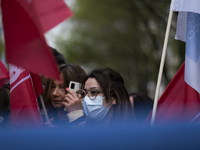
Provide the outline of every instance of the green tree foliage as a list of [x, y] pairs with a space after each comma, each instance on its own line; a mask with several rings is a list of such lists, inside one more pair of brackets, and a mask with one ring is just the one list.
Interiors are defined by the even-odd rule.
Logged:
[[4, 54], [4, 47], [5, 49], [4, 45], [0, 39], [0, 58], [2, 55], [3, 52]]
[[[89, 68], [89, 71], [97, 67], [104, 66], [110, 67], [121, 73], [125, 80], [125, 84], [129, 92], [139, 92], [151, 95], [150, 94], [151, 91], [155, 92], [155, 87], [157, 80], [163, 44], [166, 28], [169, 11], [169, 8], [171, 0], [156, 0], [152, 1], [148, 0], [76, 0], [73, 9], [74, 15], [70, 20], [73, 26], [70, 35], [69, 39], [62, 40], [64, 35], [70, 33], [67, 29], [63, 32], [62, 37], [58, 38], [56, 45], [61, 49], [65, 51], [65, 56], [69, 62], [76, 63]], [[176, 73], [178, 67], [184, 60], [178, 56], [179, 50], [179, 46], [175, 46], [176, 51], [172, 51], [171, 54], [176, 61], [177, 58], [176, 64], [174, 68]], [[164, 79], [162, 83], [166, 86], [172, 78], [168, 72], [168, 69], [172, 66], [168, 65], [165, 65], [164, 72]], [[172, 32], [170, 35], [170, 39], [174, 40], [174, 31], [175, 23], [172, 26]], [[175, 44], [180, 45], [179, 41]], [[172, 42], [172, 49], [174, 47]], [[184, 50], [182, 50], [183, 54]]]

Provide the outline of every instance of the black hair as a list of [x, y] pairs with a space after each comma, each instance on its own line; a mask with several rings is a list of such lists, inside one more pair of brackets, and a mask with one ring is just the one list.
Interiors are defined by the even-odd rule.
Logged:
[[58, 65], [59, 66], [63, 64], [67, 64], [68, 63], [64, 56], [60, 53], [54, 48], [50, 47], [51, 50], [53, 54]]

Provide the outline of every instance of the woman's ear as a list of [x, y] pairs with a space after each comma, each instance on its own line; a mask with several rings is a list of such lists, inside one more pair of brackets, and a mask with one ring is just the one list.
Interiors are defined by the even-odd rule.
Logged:
[[112, 98], [112, 105], [115, 105], [116, 104], [116, 100], [113, 96]]

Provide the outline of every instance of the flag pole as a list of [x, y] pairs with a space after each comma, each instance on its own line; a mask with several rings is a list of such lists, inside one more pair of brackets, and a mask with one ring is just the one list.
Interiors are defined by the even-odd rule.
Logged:
[[173, 13], [173, 11], [170, 11], [168, 19], [167, 27], [165, 36], [163, 50], [161, 60], [159, 72], [157, 83], [154, 102], [153, 108], [151, 121], [151, 125], [153, 125], [155, 121], [155, 117], [157, 108], [158, 99], [160, 88], [163, 71], [164, 63], [165, 60], [167, 47], [168, 41], [170, 30], [171, 24]]
[[44, 104], [43, 97], [42, 99], [41, 92], [39, 96], [40, 96], [40, 99], [42, 106], [45, 116], [47, 122], [49, 122], [49, 118], [47, 113], [46, 108]]

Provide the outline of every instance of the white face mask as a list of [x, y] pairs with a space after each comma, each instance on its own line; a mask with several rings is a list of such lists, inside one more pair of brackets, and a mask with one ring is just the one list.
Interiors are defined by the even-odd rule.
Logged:
[[82, 103], [84, 113], [87, 117], [87, 118], [96, 122], [100, 122], [106, 115], [109, 109], [110, 108], [105, 108], [103, 105], [103, 98], [105, 98], [101, 96], [97, 96], [94, 100], [91, 100], [87, 95], [84, 99], [84, 101]]

